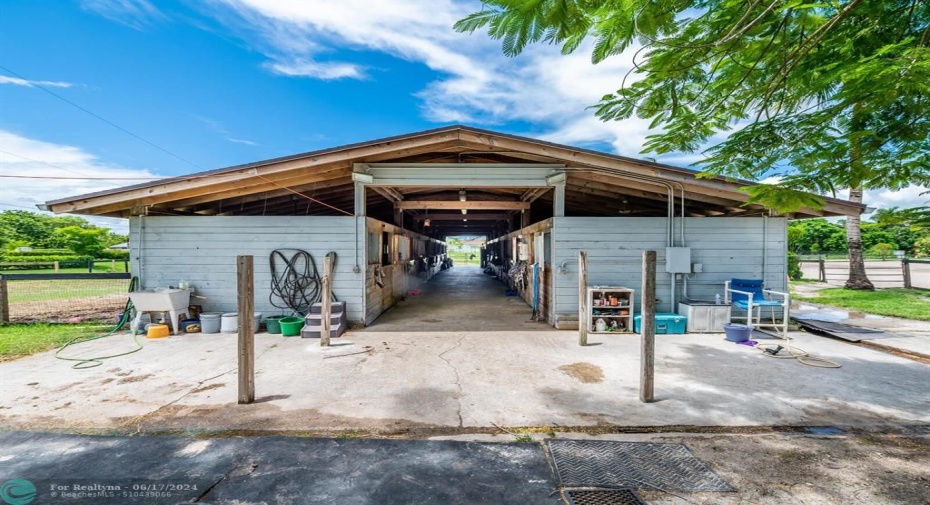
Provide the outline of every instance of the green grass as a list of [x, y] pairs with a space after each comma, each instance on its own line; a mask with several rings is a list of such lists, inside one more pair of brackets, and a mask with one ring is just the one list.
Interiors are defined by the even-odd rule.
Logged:
[[0, 325], [0, 361], [6, 361], [56, 348], [76, 337], [86, 337], [104, 333], [112, 328], [85, 324], [18, 324]]
[[124, 294], [128, 291], [129, 279], [92, 279], [90, 280], [48, 280], [8, 281], [8, 289], [11, 303], [56, 300], [66, 300], [74, 298], [82, 298], [115, 294]]
[[[455, 266], [480, 266], [480, 252], [471, 253], [467, 253], [455, 251], [453, 252], [449, 252], [448, 256], [453, 259]], [[475, 255], [474, 259], [469, 259], [467, 258], [473, 254]]]
[[840, 288], [828, 288], [818, 292], [816, 296], [809, 297], [799, 296], [795, 298], [813, 303], [855, 310], [872, 314], [897, 317], [925, 321], [930, 321], [930, 292], [918, 290], [897, 288], [872, 291], [859, 291]]

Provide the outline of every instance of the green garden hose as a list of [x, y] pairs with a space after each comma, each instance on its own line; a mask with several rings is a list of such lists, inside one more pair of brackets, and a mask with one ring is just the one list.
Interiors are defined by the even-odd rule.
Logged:
[[[97, 357], [77, 358], [61, 357], [60, 353], [69, 347], [88, 342], [104, 338], [115, 334], [121, 330], [129, 321], [134, 308], [131, 300], [127, 300], [120, 320], [114, 328], [105, 334], [88, 337], [75, 337], [60, 347], [54, 355], [57, 359], [77, 362], [71, 367], [74, 369], [86, 369], [96, 367], [103, 364], [103, 360], [131, 354], [137, 352], [143, 348], [142, 344], [138, 341], [138, 335], [134, 333], [133, 337], [136, 347], [132, 350], [111, 355]], [[138, 287], [138, 277], [133, 277], [130, 283], [129, 292], [135, 291]]]

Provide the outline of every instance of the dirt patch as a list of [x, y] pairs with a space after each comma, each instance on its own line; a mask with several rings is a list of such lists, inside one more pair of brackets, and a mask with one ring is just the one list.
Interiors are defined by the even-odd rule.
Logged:
[[217, 384], [212, 384], [197, 388], [191, 391], [192, 394], [207, 391], [214, 389], [220, 388], [224, 386], [224, 384], [220, 383], [215, 383]]
[[152, 374], [142, 374], [144, 375], [133, 376], [129, 376], [122, 378], [117, 381], [117, 385], [118, 384], [130, 383], [142, 381], [152, 377]]
[[567, 375], [583, 383], [598, 383], [603, 382], [604, 378], [603, 370], [598, 366], [582, 362], [579, 362], [559, 367], [558, 369]]

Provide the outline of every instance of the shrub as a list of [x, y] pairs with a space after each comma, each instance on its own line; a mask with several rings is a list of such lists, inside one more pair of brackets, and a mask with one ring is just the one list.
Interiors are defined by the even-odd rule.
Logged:
[[791, 280], [798, 280], [802, 279], [803, 275], [800, 265], [800, 261], [798, 255], [793, 252], [789, 252], [787, 258], [788, 274]]
[[96, 255], [97, 259], [117, 260], [119, 261], [128, 260], [130, 257], [130, 250], [123, 250], [105, 249]]
[[[89, 256], [61, 255], [31, 256], [8, 255], [2, 261], [7, 262], [45, 263], [59, 261], [59, 268], [68, 268], [85, 267], [89, 261], [94, 259]], [[54, 265], [21, 265], [17, 266], [5, 266], [4, 269], [13, 270], [52, 269]]]
[[913, 250], [916, 256], [921, 257], [930, 257], [930, 236], [926, 236], [915, 242]]

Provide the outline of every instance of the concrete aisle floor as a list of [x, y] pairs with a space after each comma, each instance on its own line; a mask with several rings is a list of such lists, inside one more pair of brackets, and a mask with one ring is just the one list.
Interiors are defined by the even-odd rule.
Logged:
[[450, 269], [442, 271], [421, 286], [419, 295], [410, 296], [381, 315], [366, 331], [376, 332], [493, 331], [544, 331], [553, 329], [548, 323], [531, 321], [532, 310], [520, 297], [504, 295], [505, 285], [475, 266], [457, 266]]

